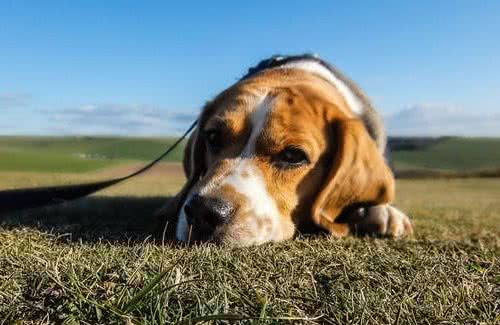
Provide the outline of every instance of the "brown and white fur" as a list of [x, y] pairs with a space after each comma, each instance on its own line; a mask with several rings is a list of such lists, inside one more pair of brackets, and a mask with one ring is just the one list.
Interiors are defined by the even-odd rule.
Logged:
[[399, 237], [413, 232], [409, 217], [389, 204], [394, 200], [394, 177], [384, 158], [386, 138], [381, 119], [365, 95], [336, 69], [315, 57], [306, 55], [284, 59], [276, 58], [274, 63], [251, 73], [221, 93], [204, 107], [201, 113], [198, 126], [191, 136], [185, 149], [184, 168], [188, 181], [170, 205], [166, 207], [169, 225], [175, 224], [175, 237], [181, 241], [213, 241], [238, 245], [250, 245], [293, 238], [298, 232], [323, 230], [338, 238], [351, 234], [369, 234]]

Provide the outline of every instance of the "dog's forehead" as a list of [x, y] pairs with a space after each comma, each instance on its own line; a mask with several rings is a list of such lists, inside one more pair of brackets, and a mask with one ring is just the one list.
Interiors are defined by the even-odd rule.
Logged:
[[215, 99], [207, 104], [202, 115], [201, 124], [206, 129], [216, 128], [222, 124], [227, 128], [236, 133], [242, 132], [247, 126], [248, 119], [251, 113], [256, 107], [263, 95], [253, 92], [249, 92], [243, 89], [232, 87], [219, 94]]
[[[237, 83], [220, 94], [208, 105], [205, 114], [206, 124], [210, 125], [222, 122], [228, 127], [236, 132], [263, 120], [272, 120], [272, 123], [265, 123], [264, 128], [272, 125], [274, 129], [281, 128], [301, 128], [309, 123], [319, 123], [327, 115], [337, 115], [350, 116], [349, 111], [342, 96], [328, 82], [316, 76], [300, 71], [284, 71], [269, 71], [253, 78]], [[324, 112], [325, 104], [332, 104], [328, 112]]]

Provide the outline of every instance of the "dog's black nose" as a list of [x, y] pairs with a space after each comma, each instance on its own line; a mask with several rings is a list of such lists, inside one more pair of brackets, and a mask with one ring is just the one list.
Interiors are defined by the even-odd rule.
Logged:
[[184, 209], [186, 216], [187, 222], [200, 230], [213, 230], [218, 226], [227, 222], [234, 211], [234, 208], [228, 203], [222, 200], [213, 198], [205, 197], [198, 195], [194, 195], [187, 203]]

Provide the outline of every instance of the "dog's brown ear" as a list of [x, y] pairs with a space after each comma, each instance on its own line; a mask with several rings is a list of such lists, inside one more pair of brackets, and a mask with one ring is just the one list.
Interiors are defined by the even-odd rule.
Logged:
[[392, 201], [394, 197], [394, 177], [386, 163], [383, 156], [377, 148], [375, 143], [369, 135], [361, 121], [352, 119], [353, 120], [343, 120], [335, 123], [335, 135], [336, 153], [327, 179], [313, 204], [312, 217], [314, 222], [321, 227], [329, 231], [333, 236], [340, 237], [347, 235], [349, 230], [348, 224], [335, 222], [344, 208], [357, 204], [368, 205], [376, 205]]
[[186, 183], [177, 195], [169, 199], [167, 203], [155, 212], [155, 216], [159, 217], [162, 225], [160, 229], [162, 233], [158, 233], [157, 236], [162, 236], [164, 232], [164, 228], [167, 227], [166, 232], [166, 238], [174, 238], [178, 213], [189, 191], [192, 187], [206, 171], [205, 160], [205, 144], [198, 126], [192, 133], [187, 142], [184, 150], [183, 167], [186, 178]]
[[205, 161], [205, 147], [204, 143], [199, 126], [193, 131], [186, 144], [184, 151], [183, 166], [186, 178], [187, 178], [187, 183], [190, 183], [190, 181], [196, 181], [203, 175], [206, 170]]

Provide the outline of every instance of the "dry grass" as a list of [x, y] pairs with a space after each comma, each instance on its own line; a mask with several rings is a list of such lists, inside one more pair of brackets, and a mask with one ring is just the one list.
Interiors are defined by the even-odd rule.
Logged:
[[[4, 217], [0, 235], [0, 323], [39, 324], [53, 323], [76, 324], [114, 324], [217, 323], [224, 319], [236, 322], [262, 324], [300, 323], [317, 324], [432, 324], [499, 323], [500, 301], [500, 181], [496, 179], [399, 180], [397, 205], [413, 216], [416, 233], [414, 238], [402, 241], [362, 238], [335, 240], [324, 238], [301, 238], [293, 241], [246, 248], [204, 246], [187, 248], [163, 246], [146, 239], [152, 223], [151, 213], [163, 200], [162, 196], [175, 192], [182, 182], [181, 175], [159, 173], [124, 184], [93, 198], [55, 208], [19, 213]], [[81, 180], [85, 176], [30, 174], [28, 178], [33, 184]], [[0, 187], [15, 183], [18, 175], [9, 178], [2, 174]]]

